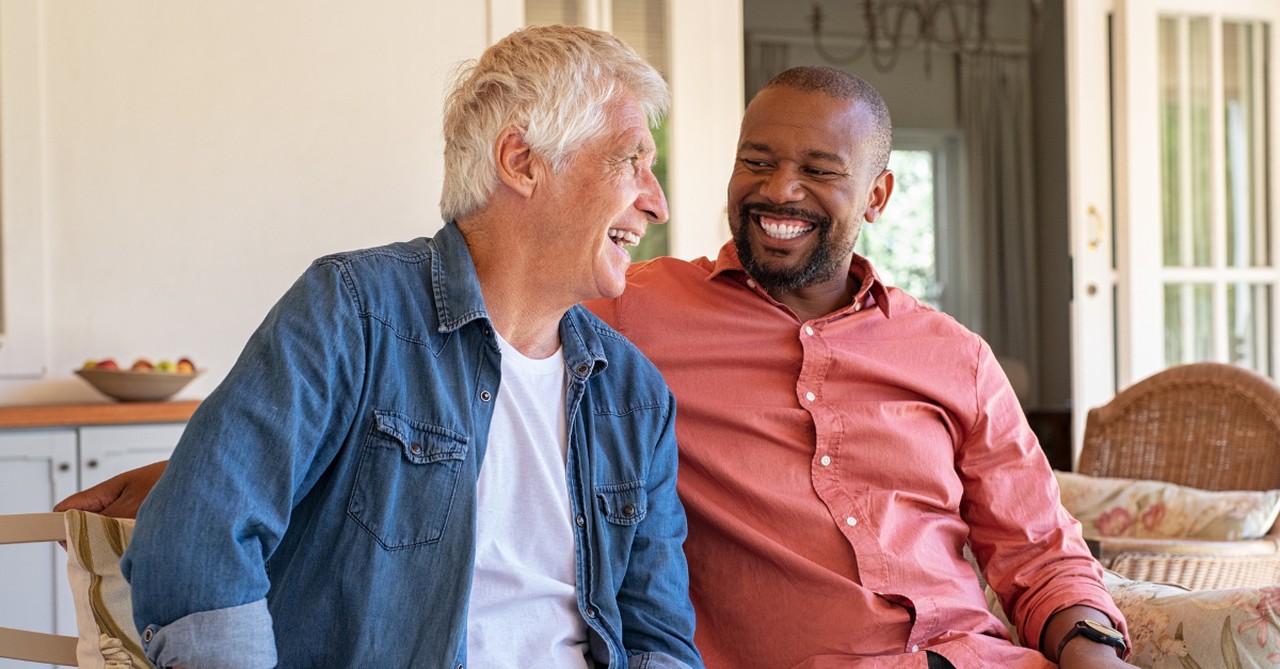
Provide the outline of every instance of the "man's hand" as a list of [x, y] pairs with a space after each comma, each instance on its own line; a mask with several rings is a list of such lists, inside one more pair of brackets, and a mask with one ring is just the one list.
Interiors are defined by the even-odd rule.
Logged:
[[75, 494], [61, 501], [54, 507], [53, 511], [63, 511], [74, 509], [97, 513], [107, 516], [122, 518], [135, 518], [142, 502], [163, 473], [167, 465], [167, 460], [155, 463], [127, 471], [90, 488]]

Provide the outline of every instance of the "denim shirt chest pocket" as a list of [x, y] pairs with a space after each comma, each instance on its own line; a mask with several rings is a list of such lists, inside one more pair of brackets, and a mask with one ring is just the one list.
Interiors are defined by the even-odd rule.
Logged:
[[365, 440], [347, 513], [385, 549], [394, 550], [438, 542], [443, 537], [455, 499], [459, 480], [469, 450], [468, 437], [460, 432], [426, 422], [414, 420], [396, 412], [375, 410], [373, 423]]

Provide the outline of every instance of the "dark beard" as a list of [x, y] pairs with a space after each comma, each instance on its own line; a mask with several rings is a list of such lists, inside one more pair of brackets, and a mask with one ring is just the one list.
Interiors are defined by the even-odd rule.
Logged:
[[[842, 258], [846, 253], [835, 254], [830, 239], [830, 218], [793, 208], [756, 205], [742, 205], [738, 212], [739, 224], [733, 231], [733, 238], [741, 263], [749, 275], [766, 290], [793, 290], [832, 279], [841, 268], [837, 258]], [[752, 219], [752, 215], [761, 213], [807, 221], [813, 224], [818, 238], [817, 243], [802, 266], [779, 269], [772, 269], [763, 264], [754, 255], [748, 233], [749, 226], [759, 226]]]

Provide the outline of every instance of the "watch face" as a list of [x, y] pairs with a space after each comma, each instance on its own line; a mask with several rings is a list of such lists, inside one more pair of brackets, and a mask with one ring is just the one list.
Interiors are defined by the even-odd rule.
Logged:
[[1118, 643], [1123, 644], [1123, 635], [1113, 628], [1089, 619], [1086, 619], [1079, 622], [1089, 631], [1097, 635], [1098, 640], [1107, 643]]

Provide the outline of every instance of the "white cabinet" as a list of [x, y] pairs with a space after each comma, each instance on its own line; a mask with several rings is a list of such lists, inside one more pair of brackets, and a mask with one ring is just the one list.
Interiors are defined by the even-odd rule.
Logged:
[[[0, 514], [45, 512], [64, 497], [129, 469], [167, 458], [184, 429], [183, 423], [158, 423], [8, 430], [0, 430]], [[28, 545], [0, 545], [0, 626], [70, 635], [76, 634], [74, 611], [67, 583], [65, 551], [56, 544], [32, 544]], [[0, 659], [0, 669], [33, 669], [34, 664]]]
[[[0, 433], [0, 513], [31, 513], [47, 511], [59, 500], [76, 491], [77, 438], [75, 429], [50, 429], [46, 430], [24, 430]], [[74, 634], [75, 622], [66, 581], [65, 553], [56, 543], [0, 545], [0, 619], [0, 625], [36, 631]], [[0, 660], [0, 668], [31, 668], [30, 663]]]
[[79, 428], [79, 481], [80, 489], [88, 488], [125, 471], [168, 458], [179, 440], [185, 424], [147, 424], [136, 425], [89, 426]]

